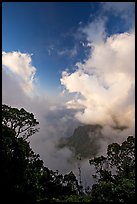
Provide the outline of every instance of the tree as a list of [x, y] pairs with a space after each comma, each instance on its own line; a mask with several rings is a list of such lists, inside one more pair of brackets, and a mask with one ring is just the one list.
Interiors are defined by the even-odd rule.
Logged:
[[1, 184], [2, 194], [4, 197], [5, 204], [7, 200], [7, 199], [14, 203], [29, 203], [37, 201], [41, 195], [42, 186], [40, 182], [40, 177], [42, 173], [43, 169], [43, 164], [42, 160], [39, 159], [39, 155], [36, 155], [32, 150], [29, 145], [29, 143], [22, 138], [17, 138], [15, 135], [15, 131], [11, 129], [4, 126], [2, 126], [2, 148], [1, 167], [2, 173]]
[[4, 197], [4, 201], [10, 200], [10, 202], [19, 203], [28, 203], [35, 202], [40, 199], [42, 192], [43, 187], [40, 181], [41, 176], [43, 173], [43, 161], [39, 159], [39, 155], [34, 153], [30, 147], [29, 142], [26, 141], [27, 138], [32, 135], [39, 130], [35, 127], [38, 123], [34, 117], [33, 113], [29, 113], [22, 108], [19, 110], [16, 108], [12, 108], [6, 105], [2, 105], [2, 135], [1, 139], [2, 145], [2, 157], [1, 161], [2, 177], [1, 181], [2, 189], [2, 195], [6, 197]]
[[97, 174], [93, 175], [98, 181], [93, 185], [91, 191], [89, 188], [86, 193], [81, 193], [81, 189], [75, 176], [72, 171], [64, 176], [57, 171], [53, 171], [44, 166], [42, 161], [39, 155], [34, 153], [26, 139], [37, 131], [36, 125], [38, 124], [32, 113], [28, 113], [23, 109], [12, 108], [6, 105], [2, 105], [2, 134], [1, 141], [2, 145], [1, 168], [2, 171], [1, 176], [1, 194], [3, 197], [4, 203], [23, 203], [27, 204], [34, 203], [44, 204], [48, 201], [53, 202], [104, 202], [135, 202], [135, 139], [133, 136], [129, 136], [121, 145], [114, 143], [109, 145], [107, 151], [107, 157], [102, 156], [89, 160], [90, 164], [95, 166]]
[[97, 179], [97, 183], [92, 186], [91, 197], [92, 197], [92, 201], [97, 202], [135, 202], [135, 139], [133, 136], [129, 136], [126, 141], [125, 141], [120, 145], [116, 143], [110, 144], [108, 147], [107, 152], [107, 156], [105, 157], [103, 156], [94, 158], [89, 161], [91, 165], [94, 165], [96, 169], [96, 174], [92, 176]]
[[44, 173], [42, 177], [41, 177], [43, 185], [44, 190], [43, 193], [42, 199], [40, 201], [41, 203], [45, 203], [46, 201], [59, 202], [61, 201], [62, 202], [64, 201], [71, 196], [76, 196], [76, 198], [79, 194], [79, 187], [78, 182], [73, 172], [71, 172], [67, 174], [63, 175], [58, 173], [58, 171], [55, 171], [55, 172], [46, 168]]
[[[4, 203], [8, 203], [10, 200], [10, 203], [26, 203], [24, 204], [37, 203], [41, 204], [50, 201], [55, 201], [64, 199], [64, 196], [77, 195], [78, 183], [74, 174], [71, 172], [67, 175], [63, 175], [58, 173], [58, 171], [53, 171], [44, 166], [42, 160], [40, 160], [39, 155], [34, 153], [29, 144], [26, 140], [29, 135], [29, 126], [31, 128], [38, 124], [34, 118], [33, 114], [28, 113], [23, 109], [20, 110], [3, 105], [2, 108], [2, 135], [1, 139], [2, 147], [1, 168], [2, 172], [1, 183], [2, 190], [1, 192], [3, 197]], [[25, 137], [21, 135], [21, 129], [23, 132], [27, 131]], [[26, 130], [27, 124], [30, 124]], [[31, 132], [34, 134], [35, 131]]]
[[15, 131], [16, 135], [16, 137], [24, 137], [22, 138], [26, 139], [30, 136], [31, 136], [36, 132], [38, 131], [38, 128], [34, 127], [40, 123], [34, 118], [34, 117], [33, 113], [30, 113], [25, 110], [22, 107], [20, 110], [16, 108], [13, 108], [9, 106], [4, 104], [3, 106], [2, 104], [2, 125], [11, 129]]

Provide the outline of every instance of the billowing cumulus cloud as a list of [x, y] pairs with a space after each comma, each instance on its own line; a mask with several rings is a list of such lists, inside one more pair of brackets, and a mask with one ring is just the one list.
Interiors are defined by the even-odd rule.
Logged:
[[18, 52], [14, 51], [15, 52], [2, 52], [2, 64], [4, 69], [8, 69], [7, 70], [9, 73], [14, 75], [14, 79], [18, 82], [25, 93], [31, 93], [33, 90], [33, 84], [36, 71], [36, 69], [33, 65], [32, 67], [32, 61], [31, 56], [30, 54]]
[[117, 34], [107, 37], [105, 34], [105, 23], [102, 19], [91, 23], [83, 29], [83, 33], [87, 35], [87, 39], [91, 45], [91, 51], [88, 59], [85, 59], [84, 63], [76, 63], [76, 71], [72, 73], [65, 71], [62, 73], [61, 84], [71, 93], [80, 93], [80, 97], [74, 100], [68, 101], [66, 105], [69, 109], [71, 107], [75, 108], [83, 107], [82, 110], [78, 110], [75, 117], [85, 124], [98, 124], [114, 126], [134, 126], [134, 94], [135, 76], [134, 78], [135, 70], [135, 32]]

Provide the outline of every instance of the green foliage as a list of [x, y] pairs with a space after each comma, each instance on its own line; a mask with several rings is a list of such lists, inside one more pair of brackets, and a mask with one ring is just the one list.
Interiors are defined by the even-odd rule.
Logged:
[[126, 141], [125, 141], [120, 145], [116, 143], [114, 143], [108, 146], [107, 153], [107, 157], [103, 157], [103, 156], [89, 160], [90, 164], [94, 165], [96, 169], [96, 173], [93, 177], [97, 178], [97, 184], [94, 184], [91, 191], [92, 201], [97, 202], [134, 202], [135, 200], [135, 139], [133, 136], [129, 136]]

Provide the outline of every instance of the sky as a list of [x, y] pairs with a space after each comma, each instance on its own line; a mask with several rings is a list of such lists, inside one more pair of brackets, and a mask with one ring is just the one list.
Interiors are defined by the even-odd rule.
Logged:
[[[72, 154], [70, 150], [66, 148], [59, 150], [55, 147], [61, 137], [66, 137], [71, 136], [75, 128], [80, 124], [102, 124], [104, 133], [109, 140], [122, 142], [128, 134], [134, 134], [134, 123], [135, 101], [134, 97], [135, 81], [135, 2], [2, 2], [2, 102], [9, 105], [19, 108], [23, 107], [34, 114], [40, 123], [40, 129], [39, 133], [34, 135], [30, 140], [32, 148], [38, 153], [44, 161], [46, 165], [53, 169], [58, 169], [62, 172], [66, 172], [70, 169], [76, 169], [76, 164], [69, 163], [68, 161]], [[102, 141], [102, 146], [100, 153], [104, 152], [109, 142]], [[118, 127], [127, 126], [127, 129], [117, 133]]]

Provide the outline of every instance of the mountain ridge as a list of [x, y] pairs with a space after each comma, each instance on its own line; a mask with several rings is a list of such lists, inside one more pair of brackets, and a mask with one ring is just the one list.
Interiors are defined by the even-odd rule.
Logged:
[[62, 148], [67, 147], [74, 153], [74, 157], [79, 157], [77, 156], [84, 158], [89, 158], [98, 154], [98, 150], [100, 149], [100, 143], [97, 141], [102, 138], [103, 138], [103, 135], [101, 131], [103, 127], [102, 126], [98, 124], [93, 125], [87, 124], [89, 125], [83, 125], [79, 126], [76, 128], [75, 129], [72, 135], [73, 136], [71, 136], [67, 138], [61, 138], [58, 145], [58, 148]]

